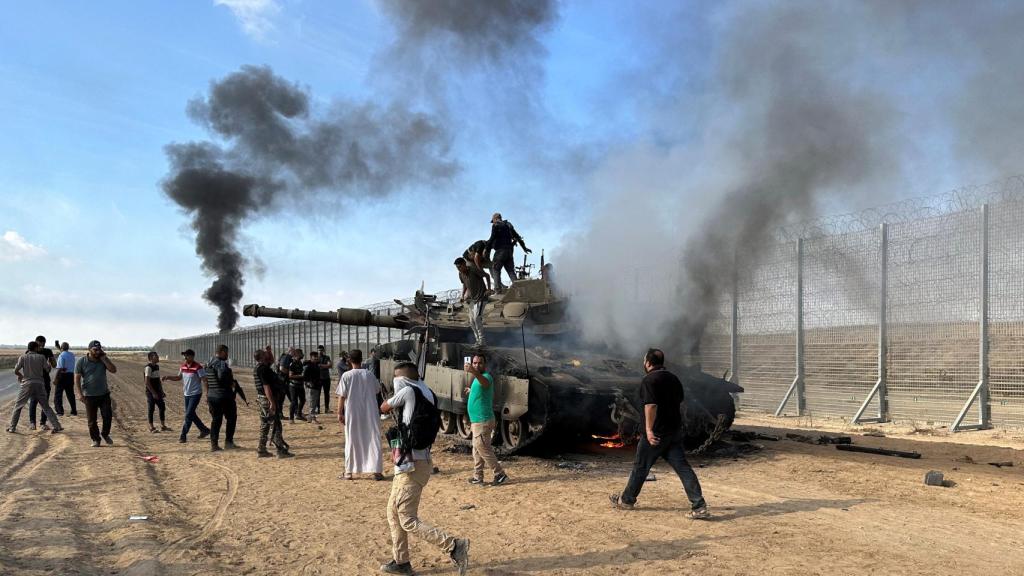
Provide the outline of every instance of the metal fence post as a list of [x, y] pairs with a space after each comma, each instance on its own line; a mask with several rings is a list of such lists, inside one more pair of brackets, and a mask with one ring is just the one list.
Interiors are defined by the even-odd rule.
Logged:
[[797, 415], [803, 415], [805, 410], [804, 377], [804, 348], [803, 303], [803, 255], [804, 251], [802, 238], [798, 238], [796, 246], [796, 265], [797, 269], [796, 282], [796, 307], [795, 378], [775, 412], [775, 416], [781, 416], [789, 400], [795, 393], [797, 404]]
[[[954, 432], [972, 429], [984, 429], [990, 427], [990, 411], [988, 357], [988, 327], [989, 283], [989, 210], [988, 204], [982, 204], [981, 209], [981, 263], [979, 309], [979, 380], [963, 407], [951, 425], [950, 430]], [[978, 404], [978, 423], [971, 425], [963, 425], [963, 421], [975, 400]]]
[[[888, 420], [887, 383], [887, 354], [888, 350], [887, 315], [888, 241], [888, 226], [885, 222], [880, 227], [880, 272], [879, 311], [877, 377], [875, 384], [853, 417], [851, 423], [856, 424], [863, 422], [884, 422]], [[876, 395], [878, 399], [878, 418], [864, 419], [863, 415], [872, 400]]]
[[734, 266], [732, 293], [730, 328], [730, 381], [734, 383], [739, 384], [740, 357], [738, 327], [738, 290], [737, 273]]

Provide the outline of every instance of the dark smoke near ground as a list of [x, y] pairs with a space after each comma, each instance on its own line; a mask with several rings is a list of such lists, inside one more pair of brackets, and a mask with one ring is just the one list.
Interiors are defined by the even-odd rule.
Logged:
[[202, 268], [215, 279], [203, 296], [219, 309], [218, 326], [221, 331], [235, 327], [248, 262], [238, 246], [240, 230], [250, 220], [291, 207], [299, 200], [305, 208], [312, 200], [361, 198], [386, 195], [410, 186], [442, 184], [450, 180], [460, 167], [449, 155], [450, 137], [446, 127], [434, 117], [394, 105], [388, 107], [339, 101], [322, 113], [311, 108], [309, 92], [273, 74], [269, 67], [244, 66], [237, 72], [211, 84], [209, 95], [190, 101], [187, 114], [221, 143], [195, 142], [170, 144], [166, 150], [172, 170], [162, 184], [164, 192], [189, 215], [196, 234], [196, 253], [202, 260]]
[[[571, 238], [553, 260], [575, 296], [575, 311], [590, 338], [634, 351], [653, 344], [671, 347], [676, 354], [692, 351], [738, 278], [741, 285], [770, 256], [779, 226], [814, 218], [824, 209], [833, 212], [880, 204], [906, 192], [909, 173], [946, 171], [983, 182], [1020, 169], [1024, 149], [1011, 143], [1021, 141], [1024, 101], [1015, 97], [1024, 87], [1024, 41], [1016, 25], [1024, 14], [1021, 4], [987, 3], [792, 2], [775, 4], [734, 3], [720, 6], [705, 15], [712, 40], [704, 92], [694, 98], [692, 90], [660, 95], [665, 106], [649, 113], [654, 123], [677, 127], [674, 140], [624, 143], [594, 176], [591, 186], [596, 207], [592, 226]], [[953, 144], [953, 167], [934, 163], [943, 153], [920, 148], [933, 140]], [[668, 40], [657, 52], [678, 55], [686, 48]], [[673, 61], [666, 59], [648, 72], [672, 75]], [[771, 291], [773, 287], [761, 280], [758, 289]]]

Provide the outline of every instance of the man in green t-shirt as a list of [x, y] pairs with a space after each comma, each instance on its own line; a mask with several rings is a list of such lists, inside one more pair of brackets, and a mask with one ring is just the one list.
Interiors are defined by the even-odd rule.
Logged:
[[486, 358], [481, 354], [476, 354], [471, 359], [471, 364], [466, 364], [464, 369], [472, 378], [471, 385], [463, 391], [468, 395], [467, 404], [467, 412], [471, 423], [472, 437], [472, 450], [474, 462], [474, 476], [468, 480], [470, 484], [482, 484], [485, 466], [492, 468], [494, 475], [493, 485], [501, 485], [509, 480], [496, 456], [491, 441], [495, 428], [495, 421], [493, 403], [494, 377], [486, 370]]

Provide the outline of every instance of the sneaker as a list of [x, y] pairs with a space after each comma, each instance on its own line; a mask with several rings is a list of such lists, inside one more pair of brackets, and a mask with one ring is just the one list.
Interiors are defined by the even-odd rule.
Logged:
[[492, 485], [502, 485], [508, 482], [509, 478], [506, 473], [502, 473], [494, 477]]
[[51, 430], [51, 434], [56, 434], [61, 432], [65, 429], [63, 427], [57, 426], [59, 427], [55, 427]]
[[480, 485], [484, 484], [483, 478], [471, 477], [468, 481], [469, 484], [474, 485]]
[[50, 426], [48, 424], [44, 423], [40, 425], [40, 429], [43, 431], [48, 431], [50, 430]]
[[698, 508], [694, 509], [689, 512], [689, 518], [696, 520], [706, 520], [711, 518], [711, 515], [706, 505], [703, 505]]
[[212, 443], [211, 446], [211, 452], [222, 451], [223, 449], [216, 443]]
[[408, 562], [400, 564], [392, 560], [387, 563], [380, 566], [380, 571], [386, 574], [393, 574], [410, 576], [414, 574], [410, 563]]
[[102, 437], [104, 441], [107, 445], [113, 445], [113, 441], [111, 437], [108, 435], [102, 435]]
[[456, 539], [455, 546], [450, 555], [452, 561], [457, 567], [459, 575], [463, 576], [467, 573], [469, 566], [469, 551], [470, 541], [467, 539]]
[[6, 432], [14, 434], [15, 432], [16, 434], [16, 429], [13, 427], [6, 427], [5, 430]]
[[100, 447], [100, 441], [98, 440], [93, 440], [91, 443], [91, 447], [96, 448], [96, 447]]
[[37, 427], [35, 423], [31, 423], [29, 427], [30, 430], [34, 431], [38, 428]]
[[226, 441], [224, 447], [224, 448], [229, 450], [238, 449], [238, 446], [232, 441]]
[[288, 451], [280, 451], [276, 454], [278, 458], [290, 458], [295, 456], [294, 454]]
[[172, 429], [164, 424], [161, 424], [160, 429], [162, 431], [171, 431]]
[[258, 458], [265, 458], [270, 457], [272, 456], [271, 452], [270, 452], [266, 450], [258, 450], [257, 453]]
[[150, 432], [153, 433], [157, 433], [160, 431], [155, 427], [151, 426], [150, 428]]
[[634, 505], [626, 503], [621, 500], [621, 496], [617, 494], [613, 494], [609, 496], [609, 499], [613, 508], [621, 510], [634, 510]]
[[201, 431], [198, 437], [200, 439], [208, 438], [211, 432], [209, 429], [205, 431]]
[[183, 437], [180, 437], [178, 441], [178, 442], [183, 444], [187, 442], [187, 439]]
[[374, 473], [373, 478], [377, 481], [381, 481], [385, 480], [385, 476], [381, 473]]

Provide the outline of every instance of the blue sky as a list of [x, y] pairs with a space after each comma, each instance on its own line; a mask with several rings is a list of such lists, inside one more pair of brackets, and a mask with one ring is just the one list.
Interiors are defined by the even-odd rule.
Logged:
[[[0, 343], [24, 342], [39, 333], [81, 344], [94, 337], [111, 344], [137, 344], [215, 330], [216, 310], [200, 298], [209, 281], [200, 268], [187, 218], [162, 193], [159, 182], [167, 175], [166, 144], [210, 137], [185, 115], [186, 103], [244, 64], [269, 65], [279, 77], [302, 84], [324, 108], [337, 99], [384, 102], [408, 96], [381, 63], [383, 57], [396, 32], [375, 1], [264, 0], [194, 1], [184, 2], [4, 2], [0, 37]], [[454, 151], [464, 170], [444, 189], [415, 189], [374, 201], [330, 205], [313, 215], [289, 214], [250, 222], [242, 244], [260, 254], [266, 272], [248, 276], [243, 302], [324, 309], [363, 304], [409, 295], [422, 283], [435, 292], [457, 284], [451, 262], [470, 242], [488, 234], [490, 213], [500, 210], [526, 238], [536, 255], [585, 253], [588, 227], [644, 193], [676, 194], [674, 186], [688, 179], [707, 184], [707, 153], [690, 148], [708, 140], [708, 126], [731, 121], [729, 111], [706, 105], [708, 79], [715, 75], [713, 49], [743, 11], [710, 3], [641, 2], [624, 11], [621, 1], [564, 1], [552, 27], [540, 35], [539, 76], [520, 85], [507, 77], [470, 70], [451, 87], [448, 112], [454, 117]], [[902, 107], [899, 121], [913, 124], [914, 157], [904, 165], [901, 185], [860, 202], [867, 205], [986, 180], [1001, 173], [953, 166], [950, 137], [937, 103], [957, 75], [939, 66], [919, 68], [914, 58], [900, 59], [898, 47], [882, 69], [851, 64], [849, 77], [868, 84], [881, 79]], [[701, 189], [669, 197], [672, 206], [631, 216], [673, 234], [701, 214]], [[573, 170], [561, 168], [565, 153], [580, 159]], [[859, 207], [838, 202], [825, 204], [829, 212]], [[526, 116], [514, 105], [524, 98], [533, 104]]]

